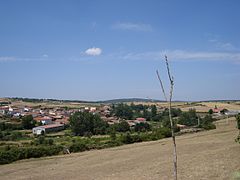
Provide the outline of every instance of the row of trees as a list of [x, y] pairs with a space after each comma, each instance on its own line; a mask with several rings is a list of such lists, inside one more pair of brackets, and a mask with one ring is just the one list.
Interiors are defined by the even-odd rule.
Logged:
[[[101, 119], [98, 115], [87, 112], [78, 112], [73, 114], [70, 118], [70, 125], [72, 132], [76, 135], [84, 136], [88, 136], [100, 134], [108, 134], [113, 131], [118, 132], [126, 132], [131, 130], [129, 125], [127, 121], [123, 120], [116, 124], [110, 125], [106, 122]], [[183, 112], [179, 109], [172, 109], [171, 112], [172, 116], [175, 120], [173, 126], [175, 132], [179, 131], [176, 125], [177, 123], [189, 126], [198, 126], [205, 129], [214, 129], [215, 127], [213, 123], [213, 119], [210, 115], [206, 115], [204, 118], [200, 118], [197, 114], [195, 109], [191, 109], [187, 112]], [[170, 128], [171, 126], [169, 118], [169, 110], [165, 109], [162, 113], [157, 113], [155, 117], [157, 117], [156, 121], [160, 121], [162, 127]], [[151, 131], [152, 129], [151, 125], [147, 123], [137, 123], [132, 131], [136, 132]], [[124, 109], [132, 106], [130, 106], [121, 104], [120, 106], [116, 108], [118, 112], [124, 112]], [[135, 111], [137, 108], [140, 110], [145, 107], [144, 106], [135, 105]]]
[[0, 122], [0, 129], [1, 131], [10, 130], [15, 130], [28, 129], [32, 129], [34, 126], [35, 128], [36, 122], [33, 118], [32, 115], [28, 115], [21, 118], [21, 123], [12, 123], [4, 122]]
[[139, 117], [143, 117], [147, 119], [147, 120], [151, 120], [155, 117], [157, 116], [157, 107], [154, 105], [149, 106], [147, 105], [141, 105], [143, 104], [136, 105], [132, 103], [131, 105], [126, 105], [128, 104], [119, 103], [121, 104], [114, 105], [114, 104], [112, 105], [111, 114], [112, 115], [116, 116], [123, 119], [131, 120]]
[[1, 122], [0, 125], [0, 140], [7, 141], [12, 141], [17, 140], [28, 137], [25, 133], [19, 131], [17, 130], [27, 129], [31, 129], [36, 126], [36, 122], [33, 118], [32, 115], [30, 115], [22, 117], [21, 122], [22, 123], [17, 123]]
[[[110, 125], [106, 122], [101, 119], [98, 115], [87, 112], [75, 112], [70, 118], [70, 126], [72, 131], [75, 135], [86, 136], [96, 135], [101, 134], [101, 135], [106, 134], [110, 134], [113, 132], [126, 132], [131, 131], [130, 127], [127, 121], [123, 120], [116, 124]], [[133, 128], [134, 132], [142, 132], [149, 131], [151, 130], [151, 126], [147, 123], [139, 123]]]

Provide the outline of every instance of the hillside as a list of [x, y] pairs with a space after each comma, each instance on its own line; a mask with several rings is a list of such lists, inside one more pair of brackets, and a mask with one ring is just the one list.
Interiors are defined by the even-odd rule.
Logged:
[[[171, 179], [172, 161], [172, 156], [171, 152], [172, 148], [171, 139], [164, 139], [159, 141], [134, 144], [113, 148], [101, 150], [96, 150], [68, 155], [20, 161], [12, 164], [2, 165], [0, 169], [1, 179], [87, 179], [167, 179]], [[179, 164], [179, 179], [232, 179], [240, 169], [240, 157], [239, 159], [240, 146], [233, 141], [238, 132], [235, 126], [235, 119], [225, 120], [217, 122], [217, 129], [209, 131], [185, 135], [177, 137], [178, 154]]]

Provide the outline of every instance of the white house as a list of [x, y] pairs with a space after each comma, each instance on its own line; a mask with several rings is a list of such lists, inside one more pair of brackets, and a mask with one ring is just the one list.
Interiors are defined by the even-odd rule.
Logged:
[[64, 124], [51, 124], [47, 125], [35, 127], [32, 129], [32, 133], [36, 135], [39, 135], [51, 132], [54, 132], [59, 131], [64, 129]]

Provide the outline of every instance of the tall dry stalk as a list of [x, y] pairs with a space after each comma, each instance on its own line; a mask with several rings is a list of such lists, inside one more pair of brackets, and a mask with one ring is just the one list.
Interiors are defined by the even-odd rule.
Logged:
[[158, 79], [160, 83], [162, 91], [164, 95], [166, 102], [168, 102], [169, 110], [169, 117], [171, 128], [172, 137], [173, 145], [173, 162], [174, 166], [173, 171], [174, 179], [177, 180], [177, 157], [176, 142], [174, 130], [174, 124], [172, 118], [171, 112], [172, 104], [172, 98], [173, 92], [174, 80], [173, 76], [171, 76], [168, 60], [167, 56], [165, 56], [165, 61], [167, 69], [168, 77], [170, 82], [170, 86], [169, 99], [168, 99], [164, 88], [163, 83], [160, 77], [158, 70], [156, 71]]

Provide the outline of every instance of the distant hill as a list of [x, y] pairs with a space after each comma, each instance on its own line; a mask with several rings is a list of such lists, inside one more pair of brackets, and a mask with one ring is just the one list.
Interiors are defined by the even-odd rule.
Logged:
[[[140, 98], [124, 98], [107, 100], [95, 101], [76, 100], [68, 100], [50, 99], [45, 99], [31, 98], [27, 98], [15, 97], [13, 98], [5, 98], [1, 100], [7, 101], [6, 100], [6, 99], [18, 101], [29, 102], [38, 103], [45, 102], [49, 102], [64, 103], [62, 102], [69, 103], [94, 103], [111, 104], [121, 103], [142, 102], [166, 102], [164, 101], [154, 99]], [[191, 101], [194, 102], [235, 102], [240, 101], [240, 100], [205, 100], [201, 101]], [[173, 102], [188, 102], [186, 101], [174, 100]]]
[[121, 103], [136, 102], [164, 102], [159, 100], [153, 99], [137, 98], [123, 98], [121, 99], [116, 99], [101, 101], [96, 101], [99, 103], [115, 103], [113, 104], [117, 103]]
[[81, 103], [101, 103], [105, 104], [120, 103], [137, 102], [164, 102], [159, 100], [154, 99], [136, 98], [129, 98], [115, 99], [109, 100], [97, 101], [93, 101], [75, 100], [63, 100], [51, 99], [47, 99], [29, 98], [25, 98], [13, 97], [15, 98], [10, 98], [8, 99], [26, 102], [40, 103], [43, 102], [58, 102]]

